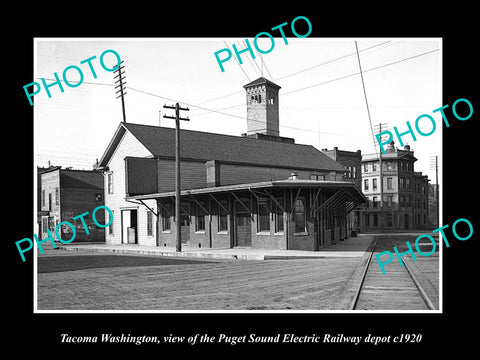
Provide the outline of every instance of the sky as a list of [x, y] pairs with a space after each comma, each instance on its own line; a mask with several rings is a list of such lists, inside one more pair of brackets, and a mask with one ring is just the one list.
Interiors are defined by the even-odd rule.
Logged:
[[[280, 135], [294, 138], [296, 143], [312, 145], [319, 149], [361, 150], [363, 154], [376, 153], [371, 125], [385, 124], [392, 132], [395, 125], [400, 132], [407, 131], [406, 120], [414, 126], [417, 116], [429, 113], [437, 122], [436, 132], [427, 137], [417, 136], [417, 142], [408, 135], [402, 139], [411, 146], [417, 160], [414, 171], [423, 171], [435, 184], [435, 174], [430, 164], [432, 156], [438, 156], [441, 174], [442, 125], [441, 115], [432, 111], [442, 106], [442, 43], [440, 38], [288, 38], [288, 45], [279, 36], [272, 51], [263, 56], [254, 49], [255, 59], [247, 52], [241, 54], [242, 65], [233, 57], [223, 64], [225, 71], [221, 71], [213, 53], [236, 44], [239, 49], [245, 48], [244, 38], [84, 38], [36, 38], [34, 42], [34, 81], [52, 83], [55, 71], [61, 79], [65, 67], [76, 64], [83, 72], [83, 82], [75, 88], [64, 85], [64, 93], [56, 85], [50, 88], [50, 99], [43, 88], [34, 98], [34, 133], [36, 165], [47, 167], [47, 163], [80, 169], [91, 169], [97, 158], [101, 158], [122, 118], [121, 100], [115, 98], [114, 73], [103, 70], [98, 59], [105, 50], [114, 49], [124, 62], [126, 86], [125, 105], [127, 122], [174, 127], [174, 121], [162, 117], [175, 114], [162, 106], [177, 103], [191, 110], [182, 112], [190, 121], [181, 123], [181, 128], [239, 136], [246, 131], [246, 97], [243, 85], [263, 76], [281, 86], [279, 94], [280, 114]], [[110, 52], [103, 57], [107, 68], [115, 67], [117, 60]], [[69, 70], [66, 78], [72, 83], [79, 80], [76, 70]], [[91, 62], [97, 75], [95, 79], [87, 64], [80, 61], [96, 56]], [[260, 49], [267, 49], [271, 46], [268, 39], [260, 38]], [[357, 42], [365, 89], [362, 84], [355, 42]], [[431, 128], [429, 123], [419, 125], [426, 132]], [[365, 96], [370, 110], [370, 123]]]

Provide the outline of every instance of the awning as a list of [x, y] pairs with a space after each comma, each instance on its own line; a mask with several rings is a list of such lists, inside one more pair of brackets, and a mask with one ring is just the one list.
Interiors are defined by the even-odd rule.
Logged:
[[[353, 183], [344, 181], [305, 180], [293, 179], [281, 180], [251, 183], [195, 189], [181, 190], [181, 196], [187, 198], [191, 198], [197, 195], [211, 195], [223, 193], [233, 193], [241, 191], [250, 191], [266, 189], [298, 189], [315, 189], [320, 192], [323, 188], [335, 192], [323, 202], [313, 209], [314, 212], [321, 212], [336, 211], [340, 210], [344, 213], [348, 213], [360, 204], [367, 202], [367, 198], [363, 194]], [[169, 192], [133, 195], [125, 197], [126, 201], [135, 200], [139, 201], [169, 198], [175, 197], [175, 191]]]

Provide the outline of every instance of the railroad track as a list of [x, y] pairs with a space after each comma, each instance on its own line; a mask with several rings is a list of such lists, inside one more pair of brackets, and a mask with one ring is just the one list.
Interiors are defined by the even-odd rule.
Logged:
[[395, 259], [386, 268], [386, 274], [383, 274], [375, 258], [375, 254], [385, 251], [393, 251], [394, 244], [388, 233], [376, 236], [367, 261], [363, 269], [363, 275], [361, 276], [360, 283], [352, 302], [352, 310], [435, 310], [434, 306], [414, 274], [406, 261], [404, 261], [405, 267], [401, 266], [394, 255]]

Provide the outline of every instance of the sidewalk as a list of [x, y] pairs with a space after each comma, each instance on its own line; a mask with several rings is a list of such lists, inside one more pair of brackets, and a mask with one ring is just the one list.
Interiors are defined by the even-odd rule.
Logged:
[[328, 246], [318, 251], [285, 250], [267, 249], [237, 248], [191, 248], [187, 246], [182, 246], [182, 252], [176, 252], [175, 247], [142, 246], [131, 244], [112, 245], [102, 244], [83, 244], [79, 243], [65, 244], [61, 244], [57, 246], [59, 250], [76, 251], [86, 251], [107, 252], [118, 254], [128, 254], [181, 257], [208, 258], [214, 259], [241, 260], [265, 260], [288, 259], [314, 259], [327, 258], [350, 257], [359, 258], [363, 256], [366, 250], [373, 239], [373, 235], [362, 235], [355, 237], [351, 237], [344, 241], [340, 241], [335, 245]]

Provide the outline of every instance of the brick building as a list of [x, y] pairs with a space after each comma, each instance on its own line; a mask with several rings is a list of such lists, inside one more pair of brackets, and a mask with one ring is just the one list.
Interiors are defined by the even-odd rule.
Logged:
[[[353, 183], [359, 189], [361, 189], [361, 165], [362, 157], [361, 150], [354, 151], [339, 150], [338, 147], [334, 147], [331, 151], [325, 148], [321, 150], [330, 157], [345, 167], [345, 171], [341, 180], [346, 181]], [[364, 209], [359, 207], [354, 209], [347, 217], [347, 231], [355, 231], [355, 233], [360, 232], [360, 217]]]
[[379, 152], [382, 162], [381, 169], [378, 154], [367, 154], [362, 157], [362, 191], [368, 199], [368, 203], [365, 214], [362, 218], [361, 226], [368, 231], [383, 230], [398, 230], [423, 229], [428, 226], [428, 188], [429, 180], [427, 176], [413, 170], [416, 159], [414, 153], [407, 144], [402, 150], [395, 147], [393, 140], [388, 146], [385, 154]]
[[[347, 237], [346, 215], [358, 204], [367, 200], [354, 184], [342, 180], [346, 168], [310, 145], [295, 144], [293, 139], [279, 136], [278, 101], [279, 86], [264, 78], [260, 78], [244, 86], [247, 93], [247, 133], [242, 136], [233, 136], [186, 130], [181, 130], [181, 228], [183, 245], [193, 247], [243, 247], [316, 250]], [[106, 242], [114, 244], [129, 243], [154, 246], [175, 246], [176, 229], [174, 225], [175, 145], [175, 129], [121, 122], [99, 163], [105, 174], [105, 204], [114, 212], [114, 221], [105, 234]]]
[[[104, 229], [99, 228], [94, 224], [91, 214], [96, 207], [104, 204], [103, 176], [101, 172], [84, 170], [63, 169], [59, 166], [47, 168], [38, 171], [39, 197], [38, 195], [39, 217], [39, 231], [42, 235], [42, 239], [47, 237], [46, 229], [49, 228], [53, 235], [56, 227], [60, 222], [65, 221], [72, 223], [75, 227], [76, 234], [75, 241], [104, 242]], [[72, 218], [85, 212], [89, 212], [90, 215], [83, 217], [91, 234], [87, 235], [80, 219], [72, 220]], [[62, 238], [67, 240], [72, 237], [70, 226], [62, 226], [60, 234]], [[104, 223], [104, 212], [100, 211], [96, 213], [97, 222]]]

